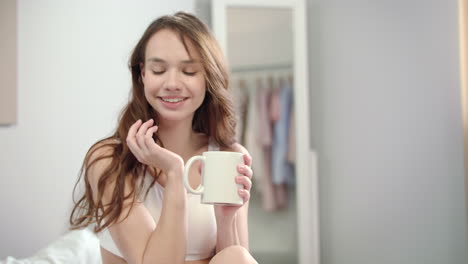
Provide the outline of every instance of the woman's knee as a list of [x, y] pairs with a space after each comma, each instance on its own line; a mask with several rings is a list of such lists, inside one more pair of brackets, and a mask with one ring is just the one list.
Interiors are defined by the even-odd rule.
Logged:
[[216, 254], [210, 262], [210, 264], [229, 264], [233, 263], [238, 264], [258, 264], [258, 263], [244, 247], [237, 245], [233, 245], [235, 246], [230, 246], [226, 248], [225, 248]]

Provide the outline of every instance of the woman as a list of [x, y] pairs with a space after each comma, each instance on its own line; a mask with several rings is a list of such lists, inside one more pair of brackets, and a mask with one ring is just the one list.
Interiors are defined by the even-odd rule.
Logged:
[[[171, 16], [164, 16], [154, 21], [147, 29], [133, 51], [129, 65], [132, 75], [132, 97], [120, 116], [117, 130], [113, 135], [94, 144], [87, 153], [82, 167], [86, 191], [73, 209], [70, 220], [73, 230], [93, 224], [100, 240], [103, 263], [213, 263], [257, 263], [248, 252], [248, 239], [247, 216], [252, 174], [250, 167], [251, 159], [246, 150], [235, 142], [235, 117], [228, 91], [228, 72], [218, 44], [205, 25], [193, 15], [181, 12]], [[222, 150], [243, 152], [245, 165], [239, 166], [236, 182], [242, 185], [239, 194], [244, 200], [244, 206], [200, 205], [200, 198], [187, 193], [184, 187], [182, 174], [185, 162], [192, 156], [199, 155], [208, 150]], [[197, 187], [201, 181], [199, 169], [194, 168], [189, 175], [190, 186]]]

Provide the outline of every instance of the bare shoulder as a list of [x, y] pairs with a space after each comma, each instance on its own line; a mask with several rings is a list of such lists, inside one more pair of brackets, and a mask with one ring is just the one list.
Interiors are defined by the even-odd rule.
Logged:
[[102, 141], [101, 141], [91, 146], [86, 156], [87, 161], [88, 161], [87, 165], [99, 159], [105, 158], [107, 156], [111, 156], [113, 153], [113, 149], [114, 151], [113, 145], [115, 145], [119, 143], [115, 140], [111, 139], [107, 139]]
[[114, 140], [109, 139], [107, 140], [101, 141], [93, 145], [89, 150], [86, 156], [85, 161], [85, 165], [86, 169], [89, 169], [95, 171], [100, 171], [109, 165], [112, 159], [110, 158], [113, 156], [114, 148], [113, 146], [118, 143]]
[[[109, 139], [97, 143], [92, 146], [88, 152], [85, 159], [85, 167], [87, 180], [89, 181], [91, 188], [93, 192], [93, 197], [96, 198], [99, 180], [103, 176], [105, 172], [112, 162], [112, 158], [114, 150], [114, 145], [119, 143], [116, 140]], [[108, 185], [110, 186], [106, 186], [106, 190], [107, 189], [115, 187], [111, 184]]]

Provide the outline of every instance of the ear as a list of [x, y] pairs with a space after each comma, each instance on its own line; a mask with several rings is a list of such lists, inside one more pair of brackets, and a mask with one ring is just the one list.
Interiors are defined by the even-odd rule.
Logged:
[[140, 74], [143, 81], [145, 77], [145, 75], [144, 64], [142, 63], [139, 64], [140, 70]]

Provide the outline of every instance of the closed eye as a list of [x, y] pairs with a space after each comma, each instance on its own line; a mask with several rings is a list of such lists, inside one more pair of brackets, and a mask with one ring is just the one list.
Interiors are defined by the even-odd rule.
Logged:
[[186, 75], [190, 76], [194, 76], [197, 72], [190, 72], [184, 71], [183, 73]]
[[153, 69], [152, 73], [156, 75], [160, 75], [164, 73], [166, 71], [154, 71]]

